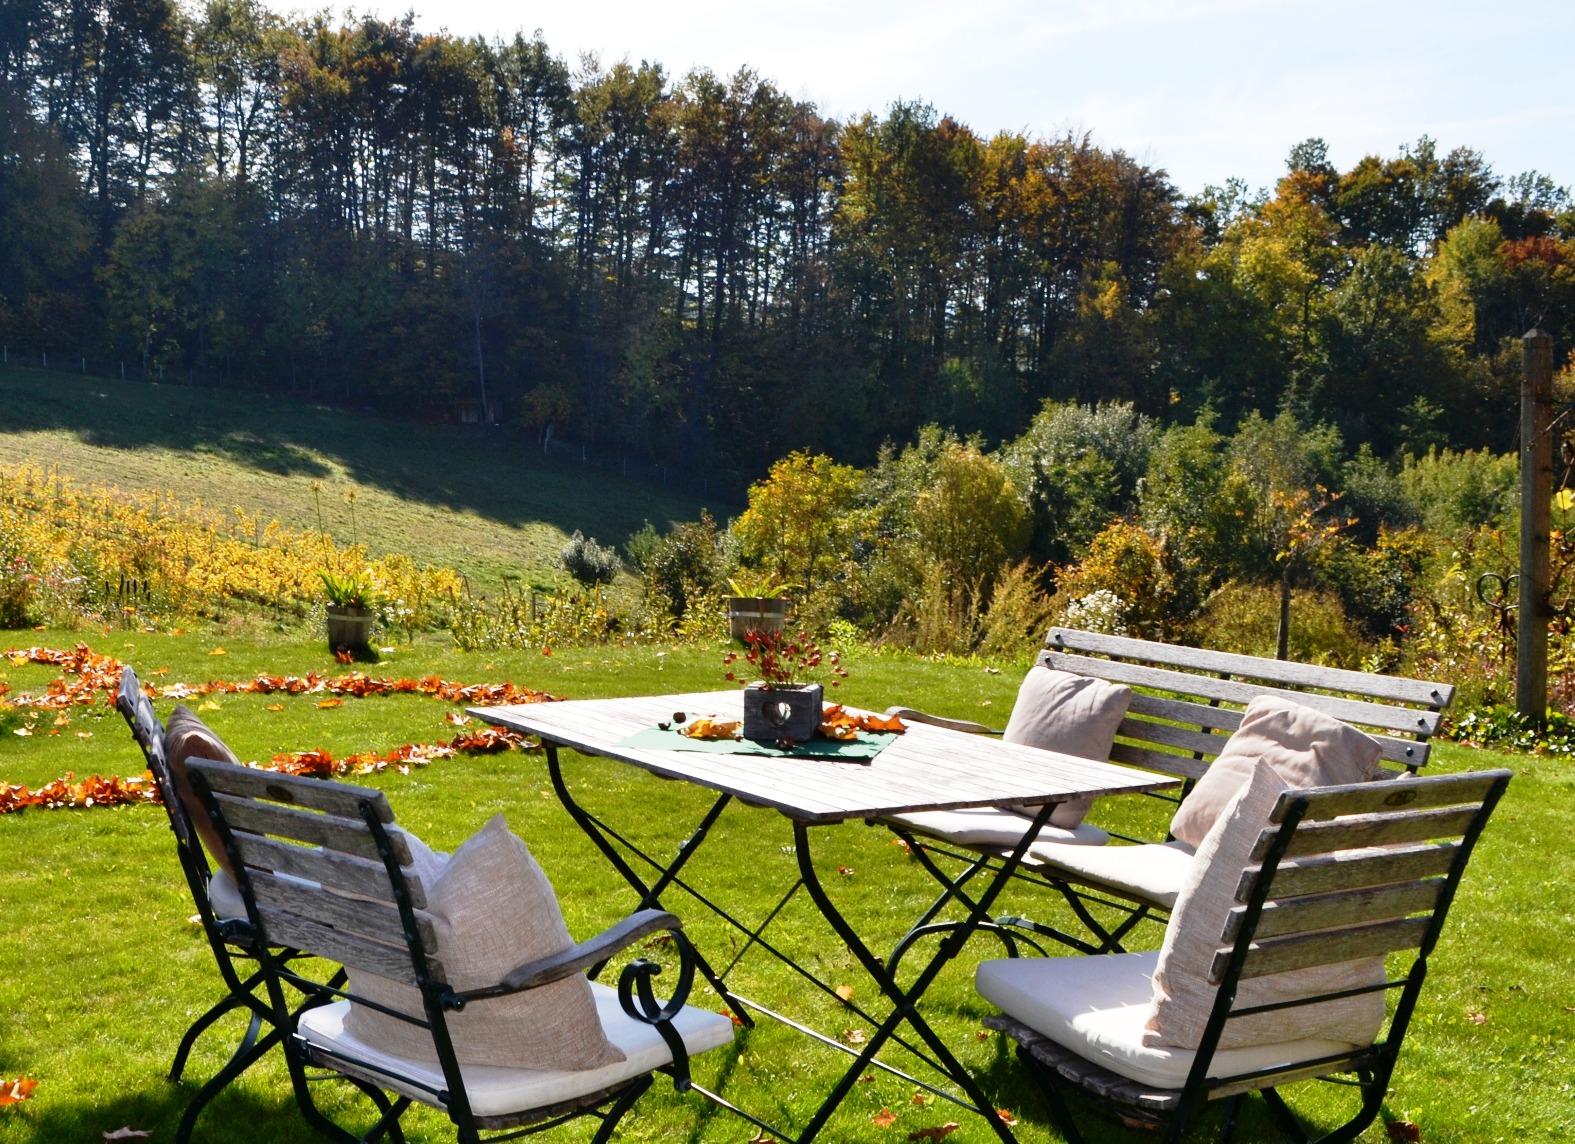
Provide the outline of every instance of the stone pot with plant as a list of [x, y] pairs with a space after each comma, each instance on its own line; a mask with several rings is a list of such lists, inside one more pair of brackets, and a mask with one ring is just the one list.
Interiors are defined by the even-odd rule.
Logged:
[[374, 583], [365, 572], [324, 569], [319, 572], [327, 599], [326, 617], [327, 635], [330, 651], [364, 652], [370, 648], [372, 628], [376, 618], [377, 596]]
[[745, 635], [746, 651], [725, 654], [726, 678], [736, 681], [741, 677], [732, 666], [741, 661], [748, 665], [745, 674], [759, 676], [745, 686], [741, 735], [746, 739], [791, 744], [815, 737], [821, 725], [824, 686], [815, 676], [828, 675], [833, 688], [847, 675], [836, 652], [823, 653], [805, 630], [789, 636], [786, 632], [754, 629]]
[[731, 594], [727, 599], [730, 634], [737, 641], [746, 642], [747, 633], [753, 631], [782, 632], [786, 626], [790, 601], [785, 595], [801, 586], [779, 580], [766, 573], [742, 569], [727, 582]]

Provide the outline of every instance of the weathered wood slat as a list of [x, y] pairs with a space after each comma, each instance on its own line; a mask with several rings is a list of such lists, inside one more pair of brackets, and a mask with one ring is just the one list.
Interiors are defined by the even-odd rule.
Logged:
[[[1209, 739], [1198, 739], [1185, 749], [1199, 751], [1211, 757], [1216, 754], [1230, 734], [1239, 728], [1244, 712], [1242, 708], [1212, 705], [1179, 698], [1134, 692], [1129, 709], [1129, 721], [1146, 725], [1136, 726], [1129, 731], [1124, 722], [1118, 734], [1158, 742], [1170, 742], [1147, 731], [1154, 724], [1149, 720], [1130, 719], [1131, 714], [1172, 721], [1181, 725], [1177, 730], [1190, 730], [1200, 736], [1207, 734], [1194, 728], [1207, 728], [1216, 733]], [[1370, 730], [1369, 735], [1379, 743], [1383, 758], [1412, 768], [1426, 765], [1431, 745], [1426, 741], [1392, 736]]]
[[1123, 765], [1139, 767], [1184, 778], [1198, 779], [1208, 768], [1208, 761], [1196, 759], [1188, 755], [1150, 749], [1119, 741], [1113, 744], [1110, 755], [1110, 761]]
[[[1431, 917], [1385, 921], [1364, 926], [1255, 941], [1249, 950], [1240, 975], [1244, 979], [1322, 965], [1330, 965], [1419, 946], [1431, 922]], [[1231, 951], [1223, 948], [1216, 953], [1209, 979], [1211, 983], [1219, 983], [1228, 963]]]
[[[350, 933], [385, 944], [398, 944], [404, 941], [404, 931], [397, 907], [390, 902], [349, 898], [318, 887], [278, 878], [264, 871], [251, 871], [254, 892], [259, 904], [283, 910], [342, 932]], [[435, 948], [435, 939], [431, 918], [423, 911], [416, 911], [417, 928], [425, 948]]]
[[1495, 784], [1509, 777], [1510, 771], [1500, 770], [1451, 775], [1436, 775], [1390, 782], [1353, 784], [1290, 792], [1282, 796], [1270, 819], [1277, 823], [1283, 820], [1291, 804], [1299, 798], [1305, 798], [1308, 805], [1302, 821], [1324, 821], [1346, 815], [1378, 812], [1403, 806], [1415, 809], [1482, 802]]
[[[216, 795], [222, 814], [233, 830], [279, 836], [310, 844], [323, 846], [368, 858], [379, 858], [377, 846], [367, 827], [360, 822], [225, 794]], [[402, 833], [390, 832], [391, 847], [400, 865], [408, 865], [412, 859]]]
[[204, 774], [213, 791], [312, 809], [347, 819], [363, 820], [362, 805], [368, 805], [375, 811], [378, 821], [386, 824], [393, 822], [393, 813], [382, 791], [374, 789], [203, 760], [191, 762], [190, 767]]
[[[366, 860], [337, 852], [278, 842], [249, 832], [236, 835], [243, 861], [249, 865], [287, 874], [347, 893], [391, 901], [388, 876], [380, 860]], [[413, 906], [419, 909], [426, 907], [426, 889], [417, 877], [406, 877]]]
[[1222, 679], [1138, 664], [1052, 652], [1048, 654], [1051, 667], [1075, 673], [1127, 684], [1245, 705], [1259, 695], [1278, 695], [1351, 723], [1428, 737], [1436, 731], [1439, 715], [1436, 711], [1402, 707], [1229, 679]]
[[[1273, 887], [1277, 897], [1293, 897], [1342, 889], [1352, 889], [1417, 880], [1446, 874], [1459, 854], [1460, 842], [1450, 841], [1363, 852], [1348, 852], [1285, 861], [1278, 866]], [[1253, 865], [1244, 871], [1236, 893], [1237, 900], [1246, 900], [1262, 869]]]
[[[365, 970], [411, 986], [417, 984], [408, 946], [402, 944], [396, 947], [368, 940], [357, 935], [339, 931], [273, 906], [259, 907], [269, 942], [290, 946], [351, 968]], [[439, 973], [440, 967], [434, 960], [429, 967], [429, 973]]]
[[[1367, 921], [1378, 921], [1404, 917], [1434, 908], [1443, 887], [1442, 879], [1327, 893], [1315, 896], [1269, 901], [1263, 908], [1253, 937], [1257, 939], [1345, 926]], [[1238, 906], [1229, 914], [1223, 936], [1224, 941], [1232, 943], [1240, 932], [1246, 912], [1246, 906]]]
[[1456, 688], [1451, 684], [1277, 660], [1063, 628], [1053, 628], [1047, 633], [1046, 648], [1054, 650], [1091, 652], [1200, 671], [1220, 673], [1296, 687], [1348, 692], [1359, 695], [1442, 708], [1451, 702]]
[[[1285, 852], [1292, 857], [1459, 836], [1470, 826], [1478, 811], [1478, 805], [1414, 811], [1393, 811], [1382, 814], [1360, 815], [1299, 825]], [[1269, 828], [1262, 833], [1250, 857], [1256, 861], [1265, 856], [1279, 828]]]

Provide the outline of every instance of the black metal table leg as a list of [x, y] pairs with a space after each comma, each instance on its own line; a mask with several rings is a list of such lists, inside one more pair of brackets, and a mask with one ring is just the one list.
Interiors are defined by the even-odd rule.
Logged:
[[[660, 908], [660, 895], [679, 875], [685, 865], [696, 852], [717, 819], [733, 798], [725, 793], [718, 797], [697, 826], [679, 846], [677, 856], [663, 868], [655, 882], [647, 884], [621, 854], [594, 818], [572, 796], [563, 777], [556, 744], [545, 740], [544, 746], [551, 781], [560, 803], [589, 838], [640, 897], [639, 909]], [[748, 1026], [754, 1025], [744, 1007], [704, 956], [697, 949], [692, 951], [697, 968], [736, 1016]]]
[[798, 1137], [798, 1144], [808, 1144], [816, 1137], [886, 1041], [905, 1023], [928, 1045], [942, 1071], [963, 1090], [971, 1104], [966, 1104], [984, 1117], [1004, 1144], [1015, 1144], [1015, 1136], [990, 1105], [976, 1082], [917, 1010], [918, 1001], [949, 960], [963, 948], [982, 921], [1054, 809], [1053, 803], [1041, 806], [1032, 823], [981, 894], [971, 902], [967, 917], [940, 942], [939, 948], [906, 991], [897, 982], [890, 969], [874, 955], [829, 896], [814, 869], [810, 852], [808, 827], [800, 822], [793, 823], [801, 876], [807, 890], [829, 924], [892, 1003], [892, 1009]]

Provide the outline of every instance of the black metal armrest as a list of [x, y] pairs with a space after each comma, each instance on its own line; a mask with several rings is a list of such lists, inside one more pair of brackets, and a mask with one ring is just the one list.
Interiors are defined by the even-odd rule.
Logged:
[[973, 721], [945, 717], [898, 705], [887, 708], [885, 714], [898, 716], [905, 721], [921, 723], [974, 734], [1000, 735], [1004, 732]]
[[479, 988], [454, 994], [455, 1000], [462, 1002], [511, 994], [538, 987], [566, 978], [604, 961], [638, 941], [656, 932], [681, 930], [681, 921], [673, 914], [658, 910], [643, 910], [631, 915], [598, 935], [555, 954], [522, 964], [507, 973], [498, 985]]

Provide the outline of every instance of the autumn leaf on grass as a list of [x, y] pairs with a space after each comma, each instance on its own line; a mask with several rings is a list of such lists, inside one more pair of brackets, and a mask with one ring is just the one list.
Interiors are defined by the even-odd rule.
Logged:
[[996, 1113], [997, 1117], [1008, 1127], [1016, 1126], [1017, 1118], [1011, 1110], [1004, 1108], [997, 1108]]
[[53, 725], [57, 727], [62, 727], [70, 725], [71, 721], [70, 717], [66, 713], [62, 712], [57, 715], [53, 721]]
[[319, 709], [331, 709], [343, 706], [343, 699], [337, 698], [331, 698], [317, 702], [315, 706]]
[[834, 991], [836, 996], [845, 1004], [850, 1004], [854, 995], [854, 987], [848, 984], [837, 985]]
[[889, 1128], [895, 1123], [898, 1118], [889, 1108], [883, 1107], [880, 1111], [871, 1118], [873, 1124], [877, 1127], [883, 1129]]
[[217, 711], [221, 709], [220, 704], [210, 699], [199, 704], [197, 709], [199, 712], [206, 711]]
[[956, 1122], [948, 1122], [942, 1125], [916, 1130], [909, 1133], [907, 1140], [911, 1141], [942, 1140], [956, 1131], [961, 1126]]
[[1488, 1017], [1486, 1013], [1478, 1010], [1469, 1010], [1467, 1014], [1468, 1020], [1475, 1025], [1483, 1025], [1487, 1023]]
[[1389, 1139], [1397, 1144], [1420, 1144], [1421, 1134], [1419, 1126], [1412, 1122], [1401, 1120], [1387, 1122], [1386, 1128]]
[[856, 872], [853, 868], [842, 865], [837, 866], [837, 873], [843, 877], [852, 877]]
[[12, 1105], [30, 1099], [38, 1083], [35, 1079], [24, 1076], [11, 1080], [0, 1078], [0, 1106]]
[[470, 717], [461, 712], [455, 711], [450, 711], [444, 714], [445, 721], [454, 726], [465, 726], [471, 721]]
[[266, 705], [266, 710], [270, 712], [280, 712], [284, 710], [284, 704], [280, 703], [274, 703]]
[[220, 656], [227, 655], [227, 651], [222, 646], [211, 649], [208, 653], [209, 656]]
[[916, 1090], [911, 1097], [911, 1103], [920, 1107], [926, 1107], [933, 1102], [934, 1098], [932, 1095]]
[[852, 1028], [843, 1031], [839, 1038], [844, 1043], [850, 1046], [856, 1046], [864, 1044], [868, 1038], [862, 1029]]
[[736, 1027], [745, 1027], [745, 1021], [738, 1015], [725, 1007], [718, 1012], [727, 1017]]
[[104, 1141], [144, 1140], [151, 1138], [152, 1132], [134, 1129], [129, 1126], [124, 1127], [110, 1131], [106, 1131], [101, 1134]]

